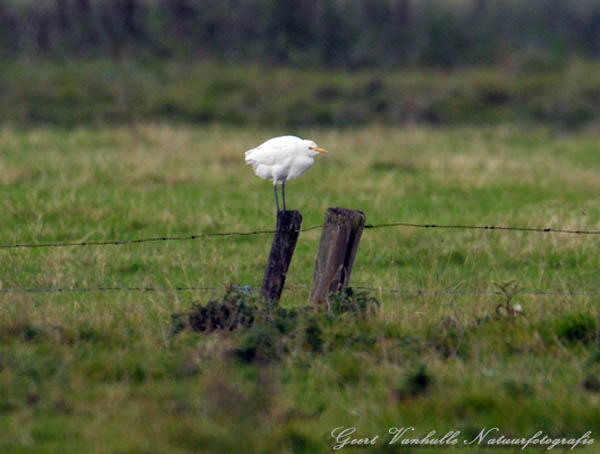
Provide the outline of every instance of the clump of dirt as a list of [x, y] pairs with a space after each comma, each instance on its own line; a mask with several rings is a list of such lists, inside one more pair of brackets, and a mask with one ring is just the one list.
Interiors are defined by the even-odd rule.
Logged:
[[171, 315], [173, 331], [175, 334], [186, 329], [196, 332], [202, 332], [209, 333], [217, 330], [224, 331], [232, 331], [238, 328], [250, 328], [254, 323], [259, 309], [256, 299], [251, 295], [246, 294], [243, 290], [236, 287], [229, 286], [221, 300], [211, 300], [205, 305], [199, 303], [195, 303], [190, 311]]

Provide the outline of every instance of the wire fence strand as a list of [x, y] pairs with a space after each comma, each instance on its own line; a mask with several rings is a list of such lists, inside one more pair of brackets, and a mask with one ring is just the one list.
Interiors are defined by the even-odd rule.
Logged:
[[84, 293], [107, 292], [163, 292], [165, 293], [187, 291], [210, 291], [225, 290], [227, 287], [149, 287], [145, 286], [135, 287], [102, 286], [100, 287], [74, 287], [70, 288], [64, 287], [48, 287], [36, 288], [30, 287], [16, 288], [0, 288], [0, 294], [17, 293]]
[[[237, 285], [235, 286], [207, 286], [203, 287], [187, 286], [165, 287], [143, 286], [110, 286], [88, 287], [26, 287], [0, 288], [0, 294], [33, 293], [90, 293], [113, 292], [145, 292], [168, 293], [191, 291], [203, 292], [218, 291], [224, 291], [232, 287], [250, 295], [259, 293], [257, 288], [249, 285]], [[416, 289], [358, 286], [349, 286], [355, 290], [360, 290], [369, 292], [386, 293], [408, 296], [462, 295], [468, 296], [483, 295], [494, 295], [501, 296], [505, 294], [499, 290], [483, 289]], [[561, 291], [547, 290], [530, 290], [524, 289], [516, 291], [514, 295], [545, 296], [561, 296], [565, 297], [586, 296], [600, 296], [600, 290], [596, 291], [565, 290]], [[309, 291], [312, 287], [308, 285], [291, 284], [285, 288], [287, 292], [302, 291]]]
[[[502, 291], [498, 290], [484, 289], [416, 289], [377, 287], [363, 286], [348, 286], [355, 290], [361, 290], [369, 292], [388, 293], [398, 294], [408, 296], [443, 295], [505, 295]], [[565, 290], [561, 291], [547, 290], [531, 290], [524, 289], [515, 291], [515, 294], [537, 296], [600, 296], [600, 291], [587, 291], [579, 290], [573, 291]], [[286, 290], [309, 290], [313, 287], [306, 285], [298, 285], [292, 284]]]
[[[219, 237], [264, 235], [276, 233], [276, 230], [255, 230], [244, 232], [222, 232], [206, 233], [183, 236], [165, 236], [133, 239], [90, 241], [74, 241], [51, 243], [29, 243], [1, 244], [0, 249], [74, 247], [134, 245], [143, 243], [175, 241], [185, 241]], [[519, 227], [488, 225], [468, 225], [452, 224], [448, 225], [438, 224], [425, 224], [398, 222], [393, 223], [371, 224], [364, 225], [364, 229], [375, 229], [396, 227], [435, 229], [473, 230], [522, 232], [537, 233], [546, 233], [580, 235], [600, 235], [600, 230], [589, 230], [558, 228]], [[300, 232], [306, 232], [323, 228], [322, 224], [298, 230]]]
[[[413, 295], [417, 296], [432, 295], [438, 295], [442, 294], [447, 295], [504, 295], [503, 291], [484, 289], [432, 289], [409, 289], [387, 288], [382, 288], [359, 286], [352, 286], [353, 289], [361, 290], [384, 293], [395, 293], [405, 295]], [[563, 291], [541, 290], [529, 290], [525, 289], [515, 291], [515, 294], [537, 296], [596, 296], [600, 295], [600, 291]]]
[[586, 230], [558, 228], [519, 227], [487, 225], [450, 225], [428, 224], [407, 223], [401, 222], [395, 222], [397, 223], [369, 224], [364, 226], [365, 229], [373, 229], [391, 227], [406, 227], [432, 229], [449, 229], [472, 230], [505, 231], [514, 231], [540, 233], [555, 233], [581, 235], [600, 235], [600, 231], [596, 230]]
[[[115, 246], [129, 245], [152, 242], [181, 241], [193, 240], [216, 237], [243, 236], [249, 236], [269, 234], [274, 234], [277, 230], [256, 230], [245, 232], [219, 232], [199, 234], [184, 236], [166, 236], [120, 240], [92, 241], [72, 242], [46, 243], [34, 244], [36, 243], [28, 243], [6, 244], [0, 245], [0, 249], [33, 248], [41, 248], [64, 247], [106, 246], [117, 245]], [[321, 228], [324, 225], [318, 225], [299, 230], [305, 232]]]

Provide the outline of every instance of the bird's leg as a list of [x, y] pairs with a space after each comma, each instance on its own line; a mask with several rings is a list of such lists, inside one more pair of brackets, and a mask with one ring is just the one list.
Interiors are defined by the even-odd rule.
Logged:
[[285, 184], [285, 179], [282, 183], [282, 191], [283, 207], [283, 211], [286, 211], [285, 196], [285, 190], [284, 192]]
[[277, 184], [274, 184], [274, 191], [276, 203], [277, 211], [278, 212], [280, 211], [279, 208], [278, 196], [277, 191]]

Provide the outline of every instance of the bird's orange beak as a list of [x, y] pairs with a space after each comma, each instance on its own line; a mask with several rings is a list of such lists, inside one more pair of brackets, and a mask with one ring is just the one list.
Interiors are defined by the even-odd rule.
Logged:
[[322, 153], [327, 152], [326, 150], [318, 147], [309, 147], [309, 149], [310, 149], [317, 152]]

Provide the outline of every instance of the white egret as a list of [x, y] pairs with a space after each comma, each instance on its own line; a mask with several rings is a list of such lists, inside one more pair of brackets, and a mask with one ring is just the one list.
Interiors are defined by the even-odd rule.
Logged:
[[277, 184], [281, 184], [281, 188], [283, 203], [283, 211], [286, 211], [285, 196], [285, 182], [300, 176], [314, 164], [314, 156], [327, 151], [318, 147], [314, 141], [302, 139], [295, 136], [283, 136], [270, 139], [258, 146], [245, 152], [245, 162], [253, 166], [256, 176], [273, 181], [277, 212], [279, 212], [279, 206], [277, 190]]

